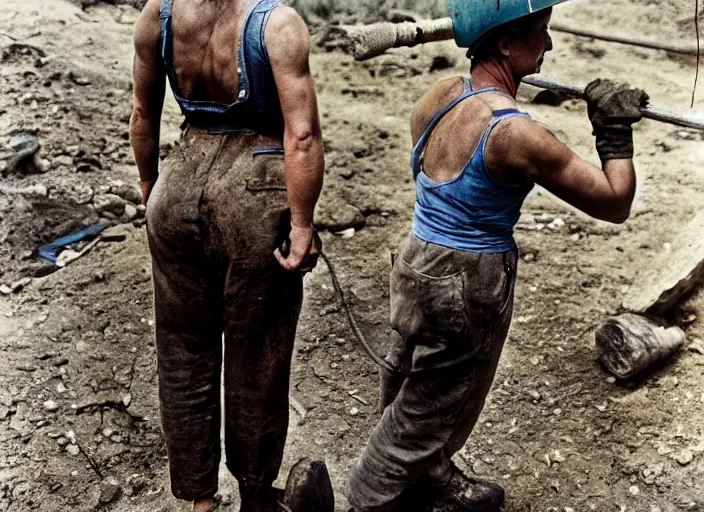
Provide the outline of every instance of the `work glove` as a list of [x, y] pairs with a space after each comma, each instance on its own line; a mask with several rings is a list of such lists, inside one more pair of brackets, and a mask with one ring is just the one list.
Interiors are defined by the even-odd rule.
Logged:
[[627, 84], [615, 82], [607, 79], [596, 79], [587, 85], [583, 96], [588, 105], [588, 114], [593, 127], [593, 133], [596, 137], [596, 148], [602, 162], [612, 159], [629, 159], [633, 157], [633, 151], [632, 124], [638, 122], [642, 117], [641, 109], [647, 105], [649, 97], [642, 89], [632, 88]]

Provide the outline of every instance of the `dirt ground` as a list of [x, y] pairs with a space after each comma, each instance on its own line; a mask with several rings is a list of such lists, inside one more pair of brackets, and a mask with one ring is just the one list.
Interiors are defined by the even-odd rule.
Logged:
[[[0, 15], [0, 148], [22, 135], [36, 136], [41, 146], [35, 166], [13, 172], [0, 150], [0, 363], [0, 511], [165, 511], [188, 510], [170, 496], [164, 445], [159, 425], [149, 263], [141, 212], [131, 204], [137, 176], [129, 146], [131, 33], [138, 11], [126, 5], [98, 5], [84, 11], [65, 0], [3, 0]], [[630, 383], [618, 384], [600, 369], [595, 358], [593, 331], [606, 317], [619, 311], [623, 296], [640, 275], [660, 272], [650, 264], [704, 203], [704, 136], [697, 132], [645, 120], [635, 130], [639, 191], [630, 221], [619, 226], [593, 221], [540, 190], [528, 199], [515, 234], [521, 251], [514, 320], [493, 390], [473, 436], [456, 458], [460, 467], [502, 483], [507, 491], [506, 511], [704, 511], [704, 354], [685, 349], [669, 363]], [[397, 52], [360, 65], [345, 55], [320, 51], [311, 56], [323, 119], [327, 169], [318, 222], [334, 230], [357, 224], [353, 237], [323, 232], [323, 239], [363, 330], [380, 352], [387, 332], [389, 255], [409, 231], [415, 189], [408, 168], [410, 109], [426, 88], [444, 76], [467, 73], [467, 60], [450, 42]], [[347, 509], [341, 491], [345, 475], [377, 420], [377, 370], [354, 339], [323, 264], [306, 279], [306, 297], [293, 369], [291, 427], [282, 475], [302, 455], [325, 457], [334, 481], [339, 512]], [[689, 112], [695, 60], [555, 33], [555, 50], [545, 59], [544, 76], [581, 85], [596, 77], [620, 77], [647, 90], [655, 106]], [[608, 3], [575, 0], [557, 8], [554, 19], [580, 27], [640, 35], [661, 41], [693, 43], [693, 1], [613, 0]], [[79, 260], [52, 274], [37, 256], [38, 246], [100, 218], [124, 225], [117, 242], [101, 242]], [[575, 100], [556, 107], [528, 103], [535, 90], [521, 91], [522, 106], [582, 156], [597, 162], [584, 104]], [[689, 343], [704, 337], [704, 292], [682, 304], [672, 319], [686, 330]], [[163, 124], [163, 149], [179, 135], [180, 114], [169, 98]], [[236, 483], [223, 471], [222, 490], [228, 510], [237, 510]], [[455, 66], [430, 72], [439, 54]], [[699, 87], [694, 112], [703, 113], [704, 87]]]

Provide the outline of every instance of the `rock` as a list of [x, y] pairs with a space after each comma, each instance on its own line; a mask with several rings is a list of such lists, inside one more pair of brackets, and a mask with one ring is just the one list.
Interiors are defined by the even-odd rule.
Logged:
[[40, 172], [35, 162], [35, 157], [41, 147], [39, 141], [36, 136], [28, 135], [20, 135], [12, 138], [9, 143], [8, 148], [10, 152], [10, 156], [6, 164], [5, 173], [10, 173], [31, 174]]
[[554, 450], [550, 455], [551, 460], [554, 462], [561, 463], [565, 462], [565, 457], [561, 454], [559, 450]]
[[12, 293], [17, 293], [19, 292], [32, 282], [32, 279], [28, 277], [25, 277], [11, 284], [10, 286]]
[[127, 483], [126, 493], [130, 496], [136, 496], [148, 485], [149, 481], [144, 475], [138, 474], [133, 474], [128, 478]]
[[101, 167], [98, 167], [88, 162], [83, 161], [78, 163], [76, 168], [76, 172], [81, 172], [85, 173], [94, 172], [98, 171]]
[[58, 383], [56, 389], [57, 393], [62, 394], [66, 392], [67, 390], [67, 389], [63, 383]]
[[347, 229], [342, 231], [336, 232], [334, 234], [341, 237], [343, 239], [348, 239], [353, 238], [356, 232], [355, 228], [349, 228]]
[[58, 404], [52, 400], [48, 400], [43, 403], [43, 405], [44, 409], [50, 412], [54, 412], [58, 410], [59, 408]]
[[446, 55], [437, 55], [433, 57], [429, 70], [431, 72], [453, 68], [456, 64], [456, 58], [452, 55], [448, 54]]
[[556, 218], [546, 226], [552, 230], [558, 230], [565, 225], [565, 222], [560, 218]]
[[144, 218], [146, 214], [146, 206], [142, 204], [138, 204], [136, 207], [137, 209], [138, 217], [140, 218]]
[[702, 344], [702, 340], [698, 339], [694, 339], [692, 343], [687, 347], [688, 351], [700, 354], [700, 355], [704, 355], [704, 347]]
[[138, 211], [136, 206], [128, 202], [125, 206], [124, 212], [121, 219], [125, 221], [125, 222], [129, 222], [133, 220], [138, 217]]
[[693, 460], [694, 456], [691, 450], [687, 449], [683, 449], [681, 452], [673, 457], [680, 465], [685, 466], [689, 464]]
[[568, 97], [556, 91], [547, 89], [538, 92], [530, 101], [531, 103], [536, 104], [546, 105], [553, 106], [558, 106], [569, 99]]
[[74, 71], [70, 71], [68, 75], [69, 79], [74, 83], [77, 85], [82, 86], [87, 86], [92, 84], [91, 80], [85, 77], [79, 75], [75, 72]]
[[76, 343], [75, 348], [77, 352], [81, 353], [85, 352], [88, 347], [87, 343], [84, 340], [80, 340]]
[[27, 195], [32, 196], [34, 195], [44, 197], [48, 196], [48, 191], [47, 187], [42, 184], [37, 184], [15, 190], [16, 193], [23, 195]]
[[44, 173], [48, 172], [51, 168], [51, 163], [49, 160], [42, 158], [36, 158], [35, 160], [35, 164], [36, 168], [39, 173]]
[[532, 398], [532, 399], [537, 401], [541, 399], [541, 395], [538, 391], [532, 390], [531, 390], [526, 393]]
[[119, 481], [115, 477], [111, 476], [106, 478], [101, 482], [100, 487], [100, 503], [105, 504], [109, 504], [114, 502], [119, 498], [121, 493], [121, 489]]
[[122, 402], [127, 408], [131, 403], [132, 399], [132, 398], [131, 394], [127, 394], [123, 397]]
[[3, 285], [0, 285], [0, 293], [4, 295], [9, 295], [13, 293], [12, 288], [9, 286], [5, 284], [1, 284]]
[[639, 488], [635, 485], [634, 485], [629, 488], [629, 493], [633, 496], [637, 496], [640, 492]]
[[126, 225], [118, 225], [106, 229], [102, 232], [100, 236], [103, 241], [110, 242], [120, 242], [125, 240], [130, 231], [130, 227]]
[[358, 408], [354, 407], [353, 407], [349, 410], [349, 414], [352, 416], [357, 416], [359, 413], [360, 412]]
[[137, 185], [125, 184], [121, 182], [114, 182], [110, 188], [110, 193], [114, 194], [120, 197], [126, 201], [132, 203], [136, 205], [141, 204], [142, 200], [141, 191]]
[[93, 204], [96, 212], [100, 214], [107, 212], [111, 213], [114, 215], [119, 216], [123, 214], [125, 209], [126, 201], [116, 194], [106, 194], [96, 195], [93, 199]]
[[79, 449], [78, 445], [73, 444], [69, 444], [66, 446], [66, 450], [70, 455], [75, 456], [77, 456], [80, 452], [80, 447]]
[[365, 225], [365, 218], [361, 211], [356, 207], [352, 205], [333, 200], [331, 203], [321, 205], [316, 211], [314, 222], [316, 228], [333, 232], [343, 231], [350, 228], [358, 229]]
[[53, 168], [64, 167], [68, 167], [73, 166], [73, 158], [69, 155], [63, 154], [65, 155], [60, 155], [53, 160], [51, 164]]

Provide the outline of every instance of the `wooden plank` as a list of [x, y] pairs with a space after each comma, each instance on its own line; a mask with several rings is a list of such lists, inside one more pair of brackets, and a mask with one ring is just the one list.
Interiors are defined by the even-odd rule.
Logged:
[[623, 307], [628, 311], [639, 313], [662, 315], [673, 309], [682, 299], [704, 283], [704, 212], [701, 212], [675, 236], [669, 249], [665, 249], [655, 258], [639, 271], [632, 286], [622, 302]]

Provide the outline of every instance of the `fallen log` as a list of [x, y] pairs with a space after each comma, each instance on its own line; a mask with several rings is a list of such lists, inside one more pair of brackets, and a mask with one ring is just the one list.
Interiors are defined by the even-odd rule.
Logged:
[[685, 332], [678, 327], [665, 328], [654, 320], [644, 316], [627, 313], [607, 320], [595, 333], [597, 355], [600, 362], [607, 371], [620, 379], [627, 379], [659, 362], [666, 360], [682, 348], [685, 342]]
[[667, 249], [664, 250], [637, 274], [631, 287], [621, 303], [626, 311], [662, 316], [668, 313], [685, 297], [704, 283], [704, 212], [701, 212], [672, 239]]

